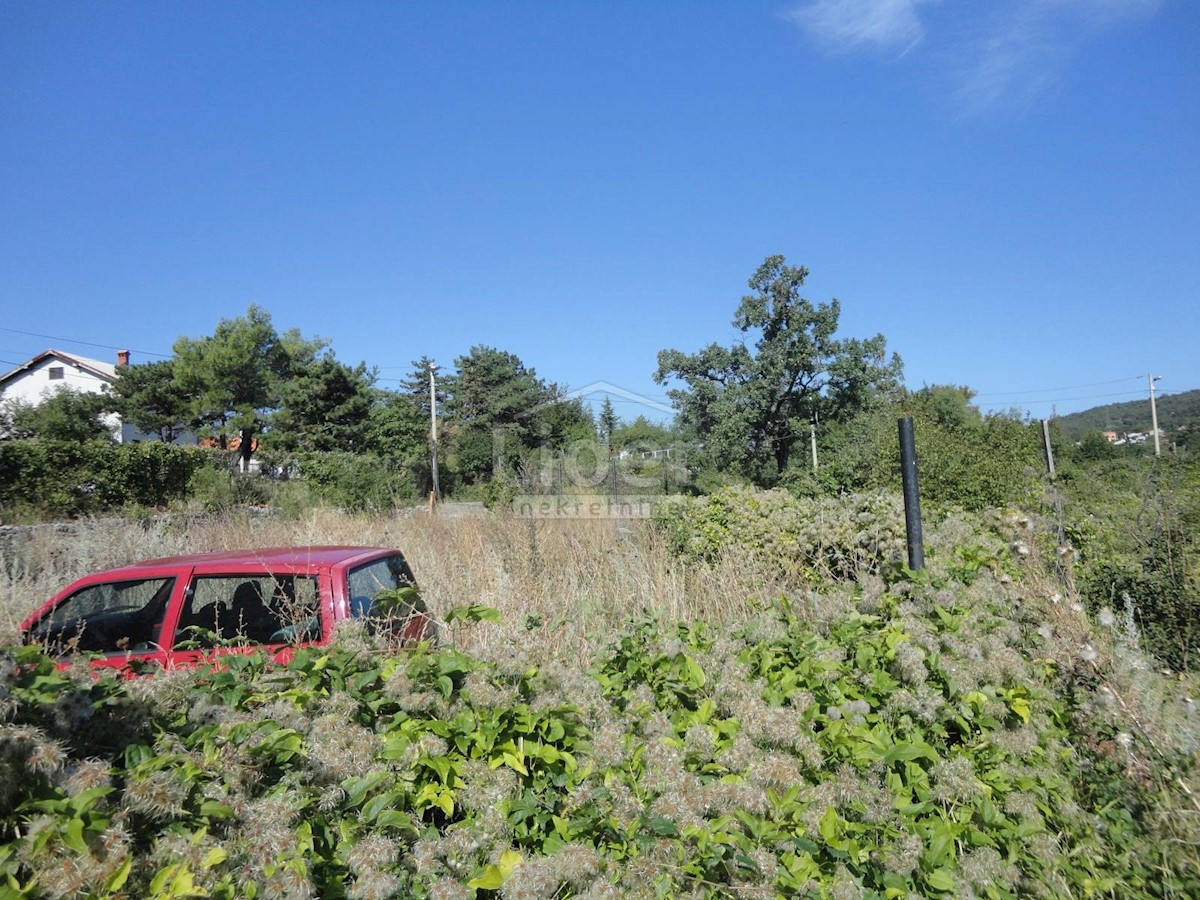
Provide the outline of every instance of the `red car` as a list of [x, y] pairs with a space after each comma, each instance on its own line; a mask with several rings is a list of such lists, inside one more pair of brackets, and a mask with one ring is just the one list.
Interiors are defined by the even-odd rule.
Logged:
[[216, 654], [265, 647], [285, 658], [296, 645], [323, 645], [332, 639], [336, 622], [361, 618], [406, 642], [434, 638], [435, 626], [418, 594], [412, 572], [399, 550], [373, 547], [312, 546], [204, 553], [153, 560], [92, 574], [70, 585], [25, 620], [21, 626], [27, 642], [40, 644], [57, 653], [92, 652], [103, 654], [94, 664], [123, 669], [138, 660], [170, 667], [193, 665]]

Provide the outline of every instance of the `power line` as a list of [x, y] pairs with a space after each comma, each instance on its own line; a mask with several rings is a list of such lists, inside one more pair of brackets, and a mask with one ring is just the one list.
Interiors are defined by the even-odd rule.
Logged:
[[1131, 377], [1096, 383], [1051, 388], [1004, 391], [987, 394], [976, 394], [974, 398], [1015, 395], [1034, 393], [1044, 393], [1075, 390], [1121, 383], [1134, 380], [1140, 381], [1143, 376], [1133, 376]]
[[1020, 406], [1025, 405], [1063, 403], [1084, 400], [1101, 399], [1115, 397], [1142, 397], [1142, 391], [1131, 391], [1108, 394], [1039, 399], [992, 401], [983, 405], [992, 407], [1010, 405]]
[[171, 354], [165, 354], [137, 349], [78, 340], [65, 337], [25, 331], [0, 326], [1, 331], [27, 336], [38, 337], [53, 341], [112, 350], [124, 350], [128, 349], [139, 354], [164, 358], [170, 358]]

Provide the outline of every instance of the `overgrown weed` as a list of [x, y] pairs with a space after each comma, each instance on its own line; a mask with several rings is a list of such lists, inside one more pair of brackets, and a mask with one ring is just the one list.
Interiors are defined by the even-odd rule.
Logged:
[[[746, 526], [705, 531], [705, 554], [681, 553], [677, 535], [642, 522], [534, 522], [502, 518], [358, 517], [324, 511], [294, 521], [266, 517], [97, 523], [75, 532], [34, 531], [6, 561], [5, 607], [36, 588], [39, 596], [6, 615], [13, 621], [76, 573], [137, 558], [196, 550], [306, 543], [387, 544], [404, 549], [434, 612], [453, 619], [446, 644], [397, 658], [351, 626], [330, 650], [306, 651], [283, 669], [251, 656], [212, 676], [180, 672], [129, 686], [54, 673], [46, 660], [10, 689], [0, 730], [12, 846], [0, 866], [33, 893], [66, 897], [84, 874], [102, 897], [132, 891], [270, 896], [545, 896], [1188, 897], [1200, 890], [1199, 726], [1191, 681], [1161, 671], [1143, 651], [1133, 615], [1120, 608], [1089, 614], [1072, 581], [1071, 555], [1042, 520], [1018, 512], [947, 516], [927, 529], [927, 569], [909, 572], [894, 546], [859, 533], [896, 534], [895, 507], [874, 501], [869, 521], [854, 501], [823, 507], [823, 530], [808, 532], [787, 500], [759, 497], [757, 517], [739, 509]], [[787, 524], [765, 545], [766, 520]], [[92, 727], [129, 718], [125, 732]], [[694, 522], [714, 521], [699, 499]]]

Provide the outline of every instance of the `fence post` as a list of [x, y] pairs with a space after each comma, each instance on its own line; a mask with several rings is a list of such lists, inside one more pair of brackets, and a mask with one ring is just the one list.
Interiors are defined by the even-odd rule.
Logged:
[[924, 568], [922, 525], [919, 496], [918, 469], [915, 446], [913, 420], [910, 416], [898, 420], [902, 481], [906, 523], [906, 533], [909, 569], [915, 571]]

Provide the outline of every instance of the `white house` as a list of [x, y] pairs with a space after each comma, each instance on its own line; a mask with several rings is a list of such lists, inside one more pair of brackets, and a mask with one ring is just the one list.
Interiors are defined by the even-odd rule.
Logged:
[[[92, 393], [106, 393], [115, 378], [117, 367], [129, 364], [129, 351], [119, 350], [114, 364], [53, 349], [49, 349], [0, 376], [0, 403], [12, 400], [32, 405], [38, 404], [61, 389]], [[117, 442], [124, 442], [147, 439], [131, 425], [122, 423], [118, 414], [108, 414], [103, 418]]]

